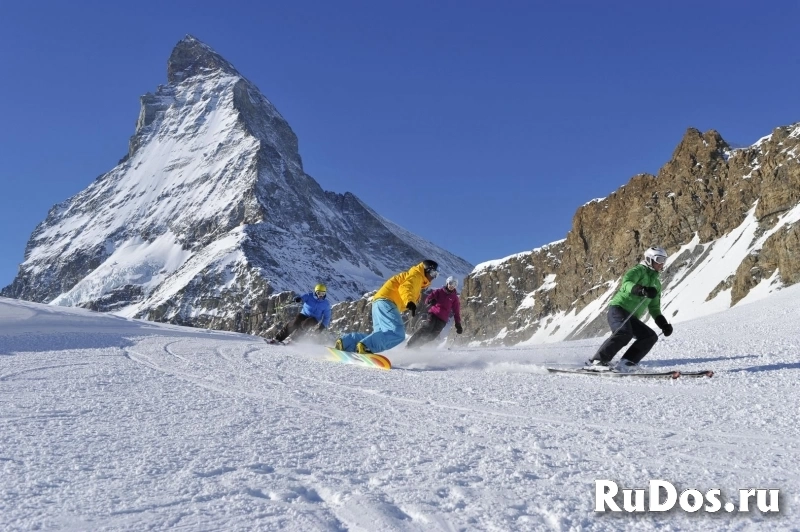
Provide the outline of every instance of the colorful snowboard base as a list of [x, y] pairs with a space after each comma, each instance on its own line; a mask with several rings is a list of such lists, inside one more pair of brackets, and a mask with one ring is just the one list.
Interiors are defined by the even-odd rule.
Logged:
[[325, 358], [328, 360], [342, 363], [387, 370], [391, 369], [391, 362], [385, 356], [378, 354], [362, 354], [343, 351], [330, 347], [326, 347], [330, 354]]

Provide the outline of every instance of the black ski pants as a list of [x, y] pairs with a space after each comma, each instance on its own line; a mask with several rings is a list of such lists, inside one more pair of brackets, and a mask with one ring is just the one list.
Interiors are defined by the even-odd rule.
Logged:
[[406, 347], [420, 346], [437, 338], [446, 325], [446, 322], [433, 315], [429, 314], [424, 320], [420, 321], [416, 331], [407, 342]]
[[643, 359], [656, 343], [658, 336], [652, 329], [622, 308], [617, 306], [610, 306], [607, 313], [607, 319], [613, 334], [603, 343], [593, 359], [610, 362], [619, 351], [629, 343], [631, 339], [636, 338], [635, 342], [627, 350], [621, 359], [637, 364]]
[[300, 312], [293, 321], [289, 322], [282, 327], [275, 336], [274, 339], [281, 342], [283, 341], [295, 331], [300, 330], [304, 332], [318, 324], [317, 320]]

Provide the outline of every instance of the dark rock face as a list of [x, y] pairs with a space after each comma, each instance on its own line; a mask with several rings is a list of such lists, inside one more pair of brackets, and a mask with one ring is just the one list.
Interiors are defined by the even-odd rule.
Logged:
[[208, 46], [192, 36], [187, 34], [174, 48], [168, 60], [167, 71], [168, 84], [178, 84], [194, 76], [220, 73], [239, 77], [239, 73], [230, 63]]
[[387, 221], [352, 194], [327, 192], [303, 170], [296, 134], [271, 103], [225, 59], [196, 38], [188, 36], [176, 45], [168, 61], [168, 84], [141, 98], [141, 110], [126, 155], [115, 168], [98, 178], [82, 192], [53, 208], [32, 234], [17, 278], [1, 292], [4, 296], [62, 305], [79, 306], [131, 316], [186, 325], [264, 334], [286, 313], [291, 294], [310, 291], [317, 282], [325, 282], [332, 302], [357, 299], [380, 286], [384, 279], [427, 258], [436, 259], [449, 274], [464, 276], [473, 268], [469, 263]]

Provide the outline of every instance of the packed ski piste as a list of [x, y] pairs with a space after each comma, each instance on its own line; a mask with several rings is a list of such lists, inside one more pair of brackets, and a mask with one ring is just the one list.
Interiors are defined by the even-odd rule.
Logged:
[[[660, 335], [667, 337], [673, 333], [673, 327], [661, 312], [662, 287], [659, 276], [669, 258], [664, 248], [654, 246], [646, 250], [642, 261], [628, 270], [621, 279], [620, 286], [608, 305], [607, 318], [611, 334], [583, 366], [565, 365], [547, 367], [548, 372], [591, 376], [652, 378], [713, 377], [713, 370], [680, 371], [676, 370], [648, 371], [640, 367], [640, 363], [656, 343]], [[387, 280], [372, 298], [372, 333], [350, 332], [336, 338], [334, 347], [328, 346], [327, 360], [382, 369], [391, 369], [391, 362], [383, 353], [406, 341], [405, 311], [414, 317], [421, 297], [439, 275], [437, 262], [427, 259]], [[432, 291], [424, 298], [428, 313], [417, 325], [406, 343], [406, 348], [419, 347], [436, 339], [445, 328], [452, 314], [455, 319], [455, 332], [463, 333], [456, 279], [448, 276], [444, 287]], [[329, 328], [331, 312], [325, 284], [315, 285], [314, 291], [295, 298], [295, 302], [304, 304], [294, 320], [284, 325], [268, 343], [288, 343], [293, 332], [298, 337], [310, 330], [321, 332]], [[661, 331], [658, 335], [641, 320], [647, 311]], [[613, 358], [627, 346], [625, 352], [616, 363]]]

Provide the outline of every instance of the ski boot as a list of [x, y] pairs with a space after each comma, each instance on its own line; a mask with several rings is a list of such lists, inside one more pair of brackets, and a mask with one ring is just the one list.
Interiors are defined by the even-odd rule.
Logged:
[[588, 371], [609, 371], [612, 369], [608, 362], [601, 360], [593, 359], [589, 359], [585, 364], [585, 369]]

